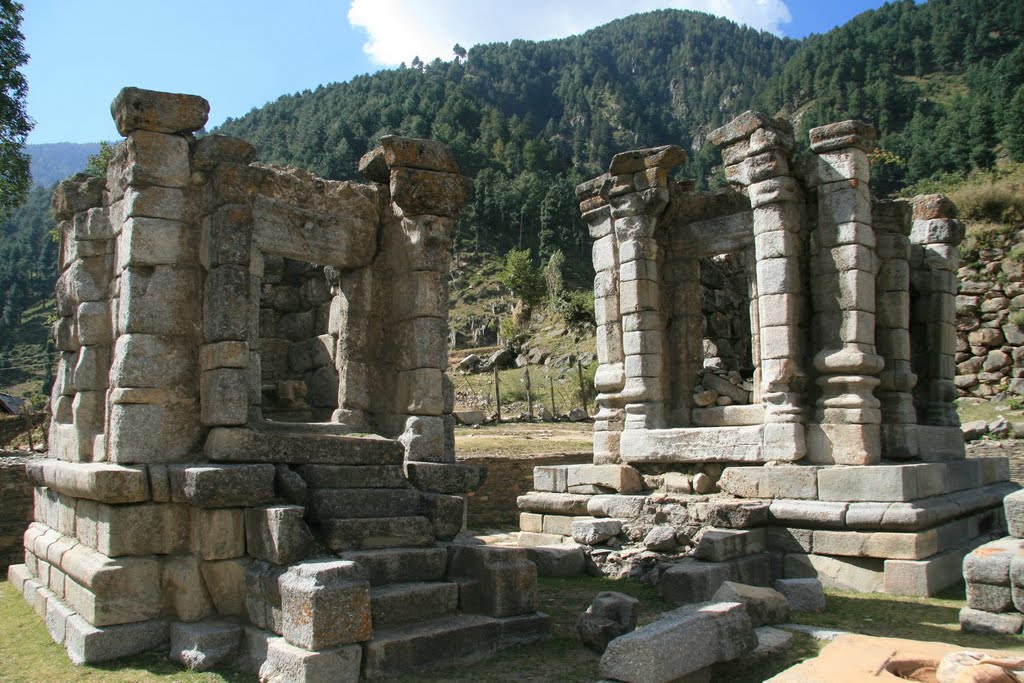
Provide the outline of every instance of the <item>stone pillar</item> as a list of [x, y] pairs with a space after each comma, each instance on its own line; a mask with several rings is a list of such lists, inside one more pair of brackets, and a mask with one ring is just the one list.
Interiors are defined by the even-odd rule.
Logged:
[[592, 256], [595, 273], [594, 287], [598, 366], [595, 376], [596, 401], [598, 408], [594, 424], [594, 462], [600, 464], [619, 463], [619, 438], [624, 427], [625, 413], [623, 406], [616, 398], [625, 386], [625, 376], [621, 334], [622, 317], [620, 310], [618, 253], [610, 207], [604, 196], [611, 181], [609, 173], [581, 184], [576, 189], [583, 219], [593, 240]]
[[793, 146], [792, 131], [786, 122], [776, 121], [759, 112], [746, 112], [710, 135], [709, 140], [721, 148], [727, 180], [746, 187], [751, 204], [754, 238], [755, 274], [751, 295], [752, 302], [756, 300], [756, 314], [752, 316], [752, 325], [756, 324], [758, 350], [751, 355], [759, 358], [759, 384], [765, 415], [762, 456], [770, 460], [793, 460], [801, 458], [806, 453], [803, 402], [805, 338], [801, 254], [802, 205], [799, 189], [790, 167], [790, 156]]
[[875, 347], [876, 276], [878, 271], [875, 233], [872, 223], [867, 152], [873, 144], [874, 132], [870, 126], [856, 121], [844, 121], [810, 130], [811, 150], [817, 154], [813, 182], [817, 183], [818, 225], [811, 238], [811, 271], [815, 337], [818, 343], [814, 361], [820, 393], [815, 414], [820, 427], [810, 445], [810, 459], [815, 462], [859, 465], [877, 463], [881, 457], [879, 400], [872, 393], [880, 382], [878, 375], [884, 364]]
[[51, 395], [52, 420], [49, 441], [51, 454], [63, 460], [86, 461], [103, 458], [103, 451], [95, 452], [95, 443], [104, 431], [112, 327], [110, 303], [110, 287], [113, 268], [114, 237], [106, 209], [102, 207], [104, 179], [79, 175], [61, 183], [54, 192], [53, 207], [61, 239], [59, 266], [61, 273], [56, 284], [57, 320], [53, 328], [53, 339], [61, 354]]
[[450, 268], [451, 237], [457, 217], [469, 191], [469, 181], [460, 175], [454, 158], [444, 143], [385, 135], [381, 147], [371, 152], [359, 163], [365, 176], [382, 182], [387, 177], [394, 220], [385, 224], [381, 250], [373, 274], [373, 300], [384, 294], [383, 306], [388, 312], [381, 342], [391, 348], [387, 358], [395, 373], [395, 388], [392, 411], [402, 423], [400, 440], [406, 448], [406, 461], [454, 463], [454, 389], [444, 373], [447, 367], [448, 318], [448, 279]]
[[595, 292], [599, 369], [595, 380], [599, 409], [595, 426], [595, 462], [605, 463], [618, 461], [618, 432], [624, 429], [658, 429], [666, 426], [665, 405], [669, 385], [662, 289], [663, 234], [658, 221], [668, 204], [668, 171], [686, 159], [685, 153], [674, 145], [620, 153], [612, 159], [609, 173], [576, 188], [583, 214], [594, 240]]
[[876, 283], [876, 346], [885, 363], [880, 375], [880, 383], [876, 391], [881, 404], [882, 428], [882, 455], [886, 458], [911, 458], [917, 456], [916, 417], [912, 392], [917, 380], [911, 366], [910, 321], [910, 245], [909, 234], [911, 223], [910, 205], [903, 200], [874, 202], [872, 215], [876, 236], [879, 267]]
[[[127, 138], [108, 170], [107, 195], [112, 230], [117, 236], [116, 327], [110, 374], [107, 450], [110, 461], [127, 464], [184, 460], [198, 449], [201, 434], [196, 349], [201, 338], [208, 343], [245, 342], [248, 319], [248, 265], [224, 264], [211, 268], [206, 279], [207, 296], [203, 296], [196, 225], [188, 195], [192, 181], [188, 135], [204, 126], [210, 106], [203, 98], [124, 88], [111, 107], [119, 132]], [[220, 380], [210, 376], [203, 378], [206, 389], [216, 391]], [[222, 294], [241, 293], [240, 301]], [[209, 421], [213, 405], [202, 417]], [[242, 422], [248, 403], [241, 404]], [[199, 301], [204, 302], [199, 320]]]
[[913, 345], [913, 363], [919, 379], [915, 394], [919, 423], [934, 426], [960, 426], [954, 403], [958, 395], [955, 387], [956, 315], [955, 299], [957, 290], [956, 274], [959, 263], [958, 245], [964, 237], [964, 226], [954, 218], [956, 210], [951, 201], [942, 195], [922, 195], [913, 199], [913, 226], [910, 234], [912, 282], [916, 295], [913, 299], [911, 317]]

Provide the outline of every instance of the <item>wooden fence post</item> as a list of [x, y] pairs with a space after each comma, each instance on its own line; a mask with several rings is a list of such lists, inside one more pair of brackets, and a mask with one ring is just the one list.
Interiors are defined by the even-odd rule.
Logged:
[[500, 392], [499, 371], [496, 365], [493, 369], [494, 386], [497, 421], [500, 422], [502, 421], [501, 411]]

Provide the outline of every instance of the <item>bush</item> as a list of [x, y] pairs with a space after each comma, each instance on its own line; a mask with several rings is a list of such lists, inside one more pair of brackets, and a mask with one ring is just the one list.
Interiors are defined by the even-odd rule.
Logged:
[[582, 330], [596, 328], [595, 313], [595, 304], [593, 292], [589, 290], [570, 290], [563, 292], [556, 305], [557, 309], [567, 327]]
[[499, 279], [514, 295], [529, 307], [533, 308], [543, 300], [546, 290], [545, 279], [539, 268], [533, 263], [530, 250], [519, 250], [513, 249], [506, 254], [504, 267]]
[[1024, 220], [1024, 196], [1021, 195], [1020, 190], [1011, 183], [993, 183], [975, 186], [965, 186], [951, 193], [950, 197], [958, 207], [960, 217], [966, 220], [983, 221], [981, 220], [1003, 223], [1018, 223]]

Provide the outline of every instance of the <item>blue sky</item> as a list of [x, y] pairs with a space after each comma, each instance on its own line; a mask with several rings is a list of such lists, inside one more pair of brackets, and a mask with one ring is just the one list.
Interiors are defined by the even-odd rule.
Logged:
[[451, 59], [451, 47], [524, 38], [538, 40], [572, 35], [630, 13], [670, 7], [707, 11], [760, 29], [795, 38], [825, 32], [865, 10], [881, 6], [884, 0], [635, 0], [627, 4], [612, 0], [401, 0], [91, 0], [25, 0], [22, 27], [30, 60], [24, 71], [29, 83], [29, 113], [37, 122], [29, 143], [90, 142], [118, 137], [109, 115], [109, 102], [124, 85], [202, 95], [211, 102], [211, 127], [281, 96], [394, 66], [413, 57]]

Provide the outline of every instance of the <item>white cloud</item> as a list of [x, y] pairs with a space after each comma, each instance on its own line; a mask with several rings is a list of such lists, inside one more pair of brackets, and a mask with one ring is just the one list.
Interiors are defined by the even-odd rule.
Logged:
[[368, 39], [363, 48], [372, 61], [382, 65], [396, 65], [417, 56], [426, 62], [438, 57], [446, 60], [452, 57], [451, 47], [457, 43], [467, 48], [480, 43], [505, 42], [515, 39], [542, 40], [573, 35], [629, 14], [668, 8], [697, 10], [723, 17], [754, 28], [781, 34], [781, 25], [792, 20], [785, 0], [637, 0], [625, 6], [618, 0], [519, 0], [515, 2], [500, 2], [496, 0], [351, 0], [348, 18], [350, 24], [366, 31]]

